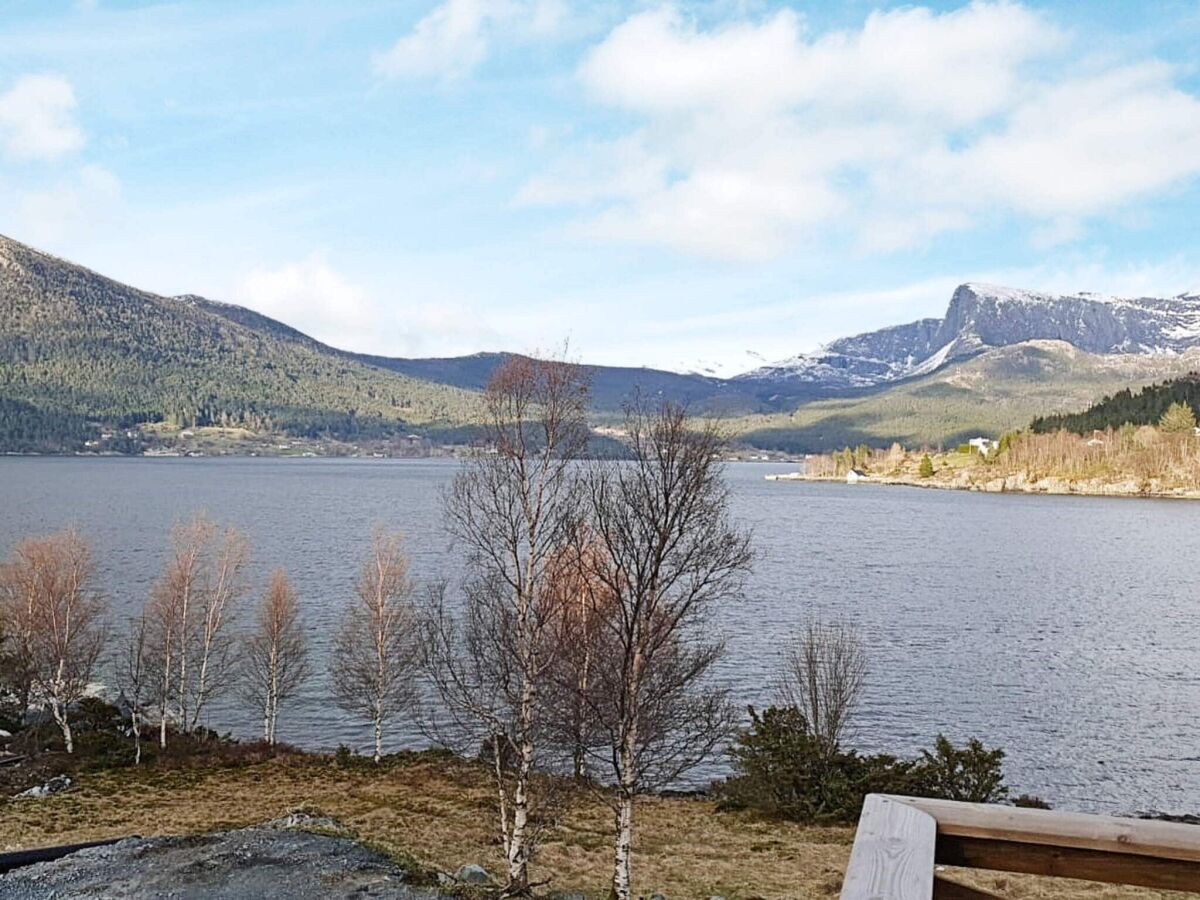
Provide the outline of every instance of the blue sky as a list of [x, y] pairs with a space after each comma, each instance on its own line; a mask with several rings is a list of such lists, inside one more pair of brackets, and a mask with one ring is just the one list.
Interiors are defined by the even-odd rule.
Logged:
[[252, 306], [340, 346], [396, 356], [560, 347], [587, 361], [730, 372], [813, 348], [833, 337], [943, 312], [953, 286], [968, 279], [1052, 290], [1171, 294], [1200, 289], [1200, 3], [786, 3], [727, 0], [687, 3], [506, 0], [143, 3], [0, 0], [0, 232], [162, 294], [195, 293]]

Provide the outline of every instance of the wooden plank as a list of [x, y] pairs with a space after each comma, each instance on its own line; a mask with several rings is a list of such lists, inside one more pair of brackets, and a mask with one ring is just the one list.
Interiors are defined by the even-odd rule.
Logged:
[[950, 801], [902, 797], [892, 799], [928, 813], [936, 820], [938, 835], [970, 837], [1174, 859], [1200, 862], [1200, 826], [1177, 823], [1133, 819]]
[[1000, 895], [972, 887], [942, 876], [935, 874], [933, 892], [933, 900], [1004, 900]]
[[1199, 892], [1200, 888], [1200, 862], [1147, 856], [1143, 853], [1121, 853], [1108, 850], [1095, 850], [982, 838], [939, 835], [937, 842], [936, 860], [939, 864], [1141, 886], [1163, 890]]
[[933, 893], [933, 873], [936, 838], [936, 823], [932, 816], [901, 800], [877, 795], [868, 795], [864, 803], [841, 894], [842, 900], [930, 900]]

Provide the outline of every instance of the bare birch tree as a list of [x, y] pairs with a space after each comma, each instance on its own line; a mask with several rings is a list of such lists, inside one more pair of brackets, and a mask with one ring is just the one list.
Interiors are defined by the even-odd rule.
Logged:
[[134, 740], [135, 752], [135, 765], [139, 765], [142, 758], [142, 729], [146, 722], [145, 705], [152, 676], [148, 656], [147, 638], [148, 632], [146, 615], [144, 611], [140, 616], [131, 620], [124, 644], [116, 660], [115, 673], [117, 687], [127, 707], [130, 720], [130, 733]]
[[160, 746], [166, 747], [169, 720], [173, 715], [182, 731], [193, 732], [199, 725], [208, 702], [230, 685], [232, 672], [229, 657], [233, 637], [228, 626], [246, 592], [245, 571], [249, 556], [247, 540], [234, 527], [221, 530], [201, 513], [190, 522], [177, 524], [172, 530], [171, 551], [162, 576], [155, 585], [147, 609], [153, 669], [157, 677], [156, 696], [159, 712]]
[[508, 893], [524, 893], [529, 887], [528, 867], [537, 835], [530, 816], [536, 804], [530, 780], [537, 757], [544, 687], [553, 658], [554, 604], [547, 591], [553, 554], [567, 541], [579, 516], [579, 489], [574, 464], [586, 447], [587, 382], [584, 371], [571, 363], [511, 357], [495, 370], [484, 396], [489, 445], [467, 460], [443, 502], [449, 529], [467, 555], [469, 575], [460, 622], [455, 623], [442, 602], [436, 602], [428, 623], [428, 660], [432, 678], [461, 741], [481, 738], [489, 741], [496, 777], [500, 833], [506, 861]]
[[169, 563], [164, 575], [153, 587], [142, 617], [147, 623], [147, 640], [150, 645], [142, 650], [147, 656], [147, 673], [158, 721], [158, 742], [161, 749], [167, 747], [172, 698], [174, 694], [174, 672], [184, 629], [180, 617], [180, 602], [178, 558]]
[[611, 608], [602, 616], [596, 651], [606, 664], [595, 668], [593, 689], [584, 695], [606, 739], [593, 753], [611, 774], [615, 840], [612, 895], [620, 900], [631, 898], [631, 862], [635, 799], [640, 792], [671, 783], [708, 757], [729, 735], [735, 723], [734, 710], [725, 692], [711, 682], [712, 668], [723, 652], [723, 643], [712, 636], [711, 615], [722, 605], [739, 599], [751, 558], [748, 536], [731, 524], [719, 455], [722, 440], [714, 425], [692, 423], [681, 406], [666, 403], [654, 411], [638, 406], [630, 411], [627, 427], [633, 462], [598, 462], [589, 469], [588, 501], [598, 554], [579, 554], [589, 581], [601, 586]]
[[263, 738], [270, 746], [275, 746], [279, 707], [294, 695], [308, 674], [307, 641], [299, 615], [296, 594], [283, 570], [276, 570], [260, 603], [253, 631], [245, 638], [242, 657], [243, 673], [242, 694], [263, 713]]
[[419, 622], [411, 601], [412, 587], [408, 577], [408, 563], [399, 534], [378, 528], [373, 539], [371, 553], [363, 563], [355, 585], [355, 599], [346, 612], [334, 646], [332, 674], [337, 701], [346, 711], [367, 716], [372, 723], [374, 732], [374, 759], [377, 764], [382, 757], [384, 727], [392, 716], [413, 706], [421, 660]]
[[229, 657], [235, 642], [229, 626], [248, 588], [244, 574], [249, 560], [249, 547], [245, 537], [234, 528], [227, 528], [224, 532], [211, 538], [207, 551], [208, 567], [204, 578], [194, 626], [187, 619], [183, 620], [195, 636], [184, 642], [185, 648], [194, 642], [196, 659], [194, 685], [181, 678], [180, 683], [184, 691], [192, 690], [190, 701], [192, 712], [188, 730], [195, 731], [209, 702], [231, 686], [235, 673]]
[[74, 753], [74, 741], [69, 719], [71, 706], [84, 697], [107, 635], [104, 617], [107, 605], [91, 585], [94, 571], [89, 545], [72, 530], [20, 542], [3, 571], [5, 605], [21, 639], [17, 651], [22, 655], [21, 668], [27, 675], [33, 696], [46, 705], [61, 732], [67, 753]]
[[845, 623], [821, 623], [811, 622], [802, 629], [785, 652], [779, 686], [780, 697], [784, 705], [797, 707], [806, 717], [811, 732], [827, 754], [837, 750], [864, 687], [867, 671], [867, 657], [861, 641], [853, 627]]

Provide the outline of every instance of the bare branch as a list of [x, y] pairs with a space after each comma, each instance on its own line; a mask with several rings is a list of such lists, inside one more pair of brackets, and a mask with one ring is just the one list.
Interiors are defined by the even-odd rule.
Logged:
[[408, 576], [408, 560], [399, 534], [381, 529], [375, 531], [370, 554], [363, 562], [355, 586], [355, 601], [347, 609], [334, 644], [332, 674], [336, 699], [344, 710], [369, 717], [374, 729], [374, 758], [377, 763], [382, 759], [383, 728], [391, 716], [414, 707], [416, 679], [420, 661], [419, 626], [411, 601], [412, 588]]
[[867, 671], [866, 653], [855, 629], [847, 623], [820, 623], [810, 622], [799, 634], [785, 653], [779, 688], [781, 704], [795, 707], [803, 713], [814, 736], [829, 754], [838, 749], [864, 687]]
[[241, 669], [241, 693], [244, 699], [263, 713], [263, 739], [272, 746], [276, 743], [279, 708], [294, 696], [309, 673], [307, 657], [307, 639], [300, 619], [296, 593], [283, 570], [275, 570], [260, 603], [253, 630], [243, 638]]
[[45, 704], [60, 729], [67, 753], [75, 751], [69, 719], [70, 707], [84, 696], [107, 636], [105, 600], [90, 586], [95, 574], [89, 546], [75, 531], [69, 530], [44, 537], [27, 539], [18, 545], [0, 573], [0, 596], [6, 620], [17, 637], [18, 669], [27, 680], [28, 696]]

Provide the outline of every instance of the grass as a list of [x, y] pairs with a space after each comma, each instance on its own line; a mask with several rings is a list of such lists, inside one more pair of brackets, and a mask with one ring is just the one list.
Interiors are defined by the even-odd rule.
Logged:
[[[80, 774], [74, 791], [38, 800], [0, 800], [0, 851], [120, 836], [200, 833], [258, 824], [301, 806], [337, 818], [365, 842], [408, 866], [417, 865], [447, 871], [473, 861], [498, 874], [502, 857], [491, 830], [491, 789], [483, 770], [467, 761], [428, 754], [405, 754], [387, 759], [379, 769], [368, 764], [338, 765], [331, 757], [283, 752], [269, 759], [234, 765], [182, 769], [130, 768]], [[648, 797], [637, 808], [634, 877], [638, 893], [660, 892], [671, 898], [722, 896], [731, 899], [836, 897], [854, 833], [848, 827], [812, 827], [764, 820], [748, 814], [719, 812], [710, 800]], [[566, 812], [551, 823], [533, 872], [537, 880], [549, 879], [549, 889], [585, 890], [589, 897], [605, 897], [611, 854], [609, 809], [588, 792], [579, 792]], [[964, 873], [959, 880], [1015, 898], [1144, 898], [1180, 896], [1143, 890], [988, 873]]]

